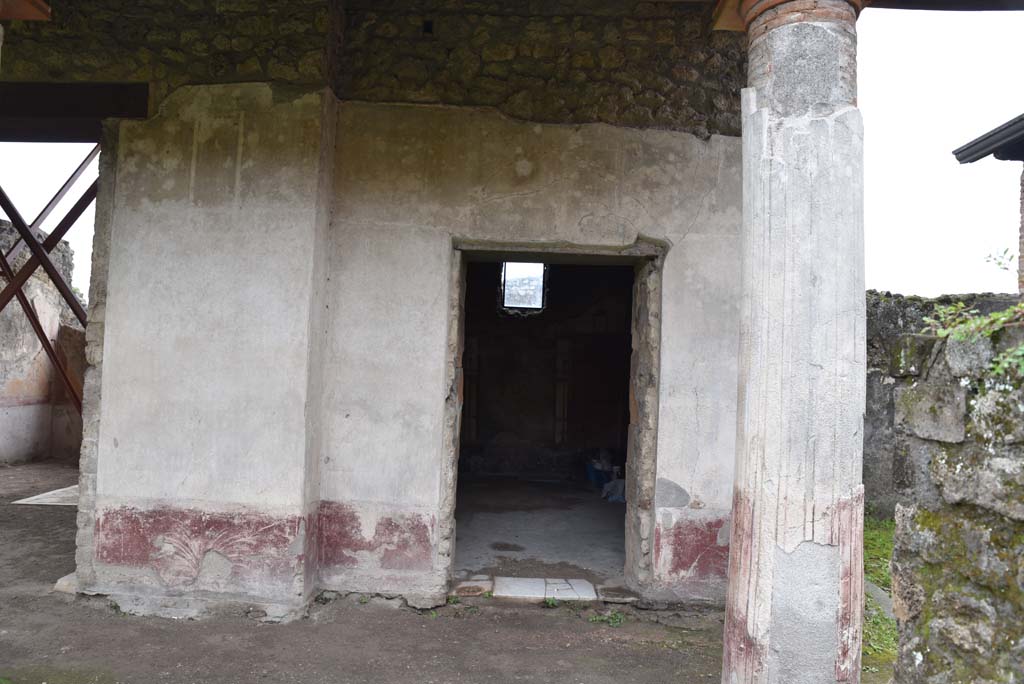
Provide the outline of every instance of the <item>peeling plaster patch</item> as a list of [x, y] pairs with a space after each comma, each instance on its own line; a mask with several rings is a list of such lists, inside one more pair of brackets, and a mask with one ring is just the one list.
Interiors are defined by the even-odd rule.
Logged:
[[772, 626], [768, 657], [769, 680], [791, 684], [820, 684], [819, 673], [832, 670], [839, 647], [836, 628], [839, 603], [839, 547], [805, 541], [789, 554], [777, 547], [775, 552], [772, 603]]
[[431, 570], [433, 563], [434, 545], [431, 533], [434, 523], [434, 517], [416, 514], [381, 515], [366, 528], [373, 527], [373, 537], [364, 536], [363, 517], [350, 505], [338, 502], [321, 502], [318, 523], [318, 549], [320, 566], [326, 568], [334, 566], [389, 570]]
[[691, 498], [688, 492], [678, 484], [670, 480], [663, 478], [658, 478], [656, 484], [656, 499], [658, 507], [685, 508], [690, 504]]
[[730, 525], [722, 525], [718, 532], [717, 539], [717, 544], [721, 546], [728, 546], [730, 538]]
[[362, 546], [361, 527], [359, 517], [351, 507], [339, 503], [321, 502], [319, 510], [317, 528], [317, 539], [318, 561], [320, 567], [335, 566], [351, 567], [357, 565], [358, 560], [352, 552]]
[[197, 579], [197, 583], [207, 586], [213, 586], [222, 591], [230, 589], [230, 580], [234, 565], [231, 559], [211, 548], [203, 555]]
[[667, 580], [722, 578], [727, 577], [728, 567], [728, 555], [727, 532], [725, 537], [726, 543], [722, 543], [723, 538], [722, 529], [727, 528], [728, 518], [723, 518], [680, 519], [666, 529], [660, 523], [656, 532], [659, 559], [665, 559], [663, 569], [668, 575]]

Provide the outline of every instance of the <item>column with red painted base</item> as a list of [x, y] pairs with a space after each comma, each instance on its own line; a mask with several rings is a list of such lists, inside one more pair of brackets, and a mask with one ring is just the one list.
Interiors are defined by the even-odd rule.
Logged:
[[856, 103], [856, 22], [860, 0], [748, 0], [741, 4], [749, 35], [749, 87], [743, 91], [744, 210], [741, 333], [736, 484], [733, 508], [723, 683], [782, 682], [789, 684], [859, 681], [863, 587], [862, 562], [863, 490], [861, 483], [865, 366], [862, 122]]

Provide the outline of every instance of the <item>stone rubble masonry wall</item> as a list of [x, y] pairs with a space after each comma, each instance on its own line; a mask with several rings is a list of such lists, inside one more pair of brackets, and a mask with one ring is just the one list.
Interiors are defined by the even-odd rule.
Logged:
[[[68, 401], [59, 375], [45, 352], [18, 301], [13, 299], [0, 315], [0, 433], [4, 438], [0, 444], [0, 464], [22, 462], [47, 458], [77, 458], [77, 419], [76, 410]], [[49, 278], [40, 267], [22, 288], [58, 354], [71, 362], [81, 355], [75, 347], [76, 334], [82, 334], [77, 322], [68, 321], [70, 310]], [[58, 271], [70, 282], [73, 266], [72, 251], [66, 242], [61, 242], [51, 254]], [[7, 252], [19, 237], [9, 222], [0, 219], [0, 250]], [[16, 272], [31, 256], [26, 248], [15, 261], [13, 267]], [[72, 363], [69, 369], [74, 381], [81, 378], [80, 366]]]
[[[655, 502], [657, 482], [657, 464], [661, 335], [662, 279], [665, 258], [663, 254], [636, 270], [633, 293], [633, 310], [631, 320], [633, 347], [630, 361], [628, 457], [626, 479], [630, 488], [627, 492], [626, 539], [626, 578], [628, 586], [649, 587], [655, 580], [655, 557], [675, 558], [675, 546], [667, 541], [663, 548], [656, 544], [654, 531], [657, 527]], [[662, 578], [669, 584], [678, 581], [680, 571], [662, 573]], [[662, 501], [665, 508], [682, 502]], [[687, 515], [677, 515], [684, 526]], [[709, 548], [704, 544], [697, 553], [702, 553]], [[674, 511], [666, 510], [666, 516], [671, 518]]]
[[518, 119], [555, 123], [602, 122], [633, 127], [681, 130], [706, 138], [712, 134], [739, 135], [739, 93], [745, 69], [745, 43], [742, 35], [711, 30], [711, 4], [593, 0], [474, 2], [463, 0], [356, 0], [343, 9], [340, 0], [147, 0], [129, 3], [113, 0], [71, 0], [55, 3], [51, 22], [10, 22], [6, 29], [3, 80], [150, 82], [152, 111], [172, 91], [182, 85], [266, 81], [307, 85], [330, 83], [341, 100], [493, 106]]
[[[896, 681], [902, 684], [1021, 681], [1024, 670], [1024, 432], [1024, 392], [1018, 382], [996, 383], [984, 376], [995, 353], [1024, 339], [1021, 329], [1004, 331], [993, 340], [968, 343], [915, 334], [897, 334], [902, 329], [919, 329], [921, 319], [936, 302], [874, 294], [868, 308], [876, 323], [870, 342], [874, 386], [883, 388], [888, 404], [890, 444], [895, 453], [892, 476], [896, 485], [896, 546], [892, 564], [895, 612], [899, 624], [900, 642]], [[1002, 308], [1008, 301], [991, 295], [966, 298], [980, 309]]]
[[900, 476], [899, 447], [899, 433], [896, 427], [894, 395], [899, 378], [891, 374], [893, 356], [902, 353], [900, 342], [904, 335], [920, 333], [925, 326], [924, 319], [933, 313], [935, 306], [961, 301], [984, 313], [1003, 309], [1018, 301], [1013, 295], [994, 295], [974, 294], [927, 299], [919, 297], [895, 295], [885, 292], [867, 291], [867, 392], [864, 439], [864, 470], [865, 502], [867, 514], [892, 519], [898, 497], [898, 480]]
[[334, 26], [328, 0], [93, 0], [65, 0], [53, 3], [53, 20], [46, 22], [10, 22], [6, 28], [2, 79], [13, 81], [48, 81], [151, 82], [151, 101], [155, 107], [170, 91], [184, 84], [265, 81], [314, 85], [326, 83], [324, 54]]
[[740, 135], [739, 92], [745, 80], [745, 38], [740, 34], [711, 31], [711, 4], [563, 0], [541, 3], [516, 0], [505, 2], [470, 2], [466, 0], [350, 0], [347, 4], [342, 80], [334, 86], [342, 100], [493, 106], [509, 116], [524, 120], [558, 123], [601, 122], [624, 126], [688, 131], [704, 139], [713, 134]]

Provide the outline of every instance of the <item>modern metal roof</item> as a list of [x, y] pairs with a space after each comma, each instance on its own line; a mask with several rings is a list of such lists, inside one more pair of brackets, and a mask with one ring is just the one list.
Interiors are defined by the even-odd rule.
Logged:
[[1000, 160], [1024, 161], [1024, 115], [1021, 115], [957, 149], [953, 153], [960, 163], [971, 163], [991, 155]]

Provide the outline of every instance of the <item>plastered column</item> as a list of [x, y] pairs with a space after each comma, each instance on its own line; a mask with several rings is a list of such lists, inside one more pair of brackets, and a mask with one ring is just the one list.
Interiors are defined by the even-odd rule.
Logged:
[[743, 91], [743, 254], [736, 481], [734, 493], [723, 682], [776, 682], [788, 684], [859, 681], [861, 651], [863, 488], [861, 484], [865, 365], [862, 125], [856, 102], [856, 18], [860, 3], [853, 0], [748, 0], [743, 3], [749, 34], [749, 87]]

